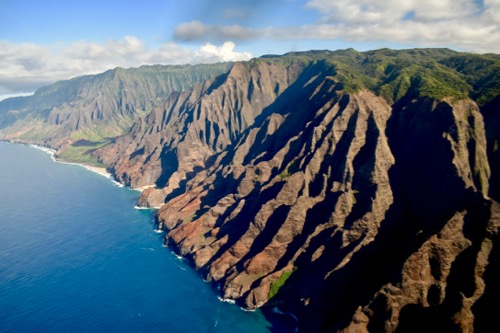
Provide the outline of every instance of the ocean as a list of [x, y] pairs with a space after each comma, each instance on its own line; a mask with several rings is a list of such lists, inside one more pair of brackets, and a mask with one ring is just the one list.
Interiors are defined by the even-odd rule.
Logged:
[[246, 312], [235, 305], [219, 301], [213, 286], [203, 281], [200, 274], [162, 245], [162, 235], [154, 232], [154, 212], [150, 210], [138, 210], [133, 208], [140, 193], [114, 185], [109, 179], [78, 166], [54, 162], [47, 153], [26, 145], [0, 143], [0, 332], [230, 332], [235, 333], [290, 332], [289, 323], [278, 316], [272, 317], [260, 311]]

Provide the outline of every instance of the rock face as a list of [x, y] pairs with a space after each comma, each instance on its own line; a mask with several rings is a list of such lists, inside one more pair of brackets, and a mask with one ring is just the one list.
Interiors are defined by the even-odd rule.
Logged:
[[143, 121], [136, 123], [130, 133], [117, 139], [115, 144], [96, 153], [104, 163], [110, 166], [119, 180], [134, 187], [138, 187], [157, 184], [165, 193], [160, 200], [162, 204], [166, 194], [180, 188], [180, 183], [186, 180], [187, 176], [204, 167], [208, 158], [237, 142], [243, 132], [254, 123], [256, 117], [267, 107], [294, 81], [305, 65], [300, 62], [295, 62], [287, 66], [279, 66], [271, 64], [236, 63], [228, 73], [195, 86], [192, 90], [172, 94]]
[[[315, 82], [299, 81], [295, 90], [284, 96], [280, 110], [249, 129], [248, 134], [233, 151], [224, 154], [219, 159], [230, 163], [217, 163], [208, 170], [203, 178], [191, 180], [187, 193], [167, 201], [158, 214], [160, 225], [169, 231], [168, 238], [179, 253], [192, 259], [196, 267], [203, 270], [207, 279], [221, 283], [223, 297], [238, 300], [247, 307], [256, 308], [267, 302], [271, 284], [287, 272], [299, 267], [300, 258], [307, 255], [319, 260], [323, 255], [327, 242], [315, 243], [316, 239], [336, 230], [340, 248], [352, 248], [337, 264], [344, 267], [353, 254], [366, 243], [372, 242], [378, 228], [393, 200], [388, 174], [394, 160], [384, 133], [391, 109], [385, 101], [366, 91], [353, 95], [336, 95], [334, 82], [326, 79], [327, 73], [319, 74]], [[366, 198], [359, 195], [364, 191], [370, 194]]]
[[[303, 331], [349, 331], [360, 325], [368, 331], [395, 332], [400, 321], [404, 333], [427, 314], [431, 329], [438, 327], [471, 330], [473, 326], [472, 306], [485, 290], [481, 279], [499, 222], [488, 213], [494, 203], [485, 198], [489, 168], [485, 161], [485, 136], [478, 107], [465, 101], [452, 105], [419, 99], [401, 111], [391, 109], [385, 101], [365, 91], [352, 95], [338, 95], [333, 101], [320, 98], [333, 94], [336, 86], [319, 79], [320, 85], [310, 87], [316, 111], [309, 109], [309, 103], [300, 108], [295, 100], [286, 98], [285, 110], [294, 105], [293, 114], [285, 112], [275, 122], [274, 115], [248, 130], [248, 134], [232, 152], [222, 154], [212, 167], [191, 181], [185, 193], [169, 200], [159, 211], [159, 223], [167, 232], [167, 241], [182, 255], [188, 257], [207, 279], [220, 284], [223, 297], [236, 300], [243, 306], [254, 309], [267, 303], [272, 287], [288, 272], [293, 272], [274, 303], [298, 313]], [[413, 129], [420, 117], [432, 117], [431, 113], [450, 122], [429, 122], [430, 126]], [[464, 113], [471, 119], [472, 125], [458, 123]], [[470, 274], [466, 279], [455, 265], [464, 266]], [[452, 278], [459, 285], [450, 290], [448, 284]], [[466, 291], [468, 296], [458, 303], [456, 298]], [[472, 143], [468, 142], [472, 136], [480, 139]], [[266, 137], [266, 144], [257, 140]]]
[[[491, 295], [499, 295], [493, 279], [497, 276], [498, 261], [495, 248], [500, 224], [498, 199], [498, 97], [482, 104], [482, 109], [467, 95], [468, 83], [446, 75], [452, 63], [457, 68], [464, 60], [446, 50], [434, 56], [434, 65], [420, 64], [410, 78], [405, 78], [412, 66], [399, 54], [384, 50], [364, 56], [349, 50], [330, 58], [314, 52], [309, 59], [295, 55], [284, 58], [266, 58], [235, 64], [228, 73], [185, 92], [172, 94], [143, 122], [136, 124], [131, 132], [96, 153], [122, 181], [133, 186], [156, 185], [143, 193], [140, 203], [146, 206], [159, 206], [158, 225], [166, 231], [165, 242], [202, 272], [205, 279], [219, 286], [223, 298], [235, 300], [241, 306], [251, 309], [263, 306], [277, 306], [298, 316], [302, 332], [399, 332], [444, 331], [471, 332], [486, 327], [492, 319], [480, 312], [497, 306]], [[378, 82], [347, 80], [349, 75], [379, 75]], [[355, 54], [360, 67], [341, 59]], [[488, 93], [495, 96], [498, 86], [490, 83]], [[429, 68], [441, 73], [431, 80]], [[445, 82], [456, 80], [451, 88]]]
[[500, 165], [499, 153], [500, 57], [493, 55], [470, 55], [447, 50], [372, 51], [363, 53], [349, 50], [334, 52], [322, 51], [265, 57], [232, 65], [226, 73], [170, 94], [145, 117], [136, 121], [128, 133], [114, 139], [112, 143], [91, 152], [122, 182], [133, 187], [150, 187], [143, 192], [138, 204], [158, 208], [158, 227], [165, 231], [165, 243], [192, 263], [206, 279], [220, 288], [221, 296], [247, 309], [276, 306], [298, 316], [300, 332], [487, 332], [499, 311]]

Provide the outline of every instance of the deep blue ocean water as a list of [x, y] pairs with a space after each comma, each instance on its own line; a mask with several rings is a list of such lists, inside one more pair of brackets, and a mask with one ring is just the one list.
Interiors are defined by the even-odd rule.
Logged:
[[27, 146], [0, 142], [0, 332], [230, 332], [234, 333], [285, 332], [287, 323], [270, 323], [261, 311], [246, 312], [233, 305], [219, 301], [213, 287], [203, 281], [197, 272], [162, 246], [162, 235], [154, 232], [153, 211], [132, 209], [139, 192], [116, 186], [108, 179], [78, 166], [55, 163], [46, 152]]

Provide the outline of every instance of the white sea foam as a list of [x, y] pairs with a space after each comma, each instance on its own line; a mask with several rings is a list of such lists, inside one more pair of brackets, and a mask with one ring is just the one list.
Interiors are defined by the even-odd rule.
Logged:
[[55, 156], [56, 150], [46, 147], [33, 144], [29, 144], [29, 146], [34, 147], [32, 148], [38, 149], [47, 153], [51, 156], [52, 160], [58, 163], [62, 164], [79, 166], [84, 168], [90, 171], [98, 174], [108, 179], [113, 182], [116, 186], [120, 187], [124, 187], [124, 185], [117, 181], [111, 174], [106, 171], [101, 170], [101, 168], [97, 168], [83, 164], [71, 162], [61, 161], [56, 159]]
[[158, 209], [162, 206], [147, 207], [135, 205], [133, 208], [137, 210], [160, 210]]
[[30, 144], [28, 145], [34, 148], [42, 151], [50, 155], [53, 160], [56, 161], [55, 157], [54, 156], [56, 152], [55, 150], [50, 148], [38, 145], [32, 144]]
[[225, 302], [230, 304], [234, 304], [237, 302], [234, 300], [230, 299], [226, 299], [220, 296], [216, 297], [220, 300], [218, 301]]
[[240, 307], [241, 310], [247, 312], [254, 312], [257, 310], [255, 309], [246, 309], [242, 307]]
[[164, 233], [164, 231], [160, 229], [155, 229], [154, 232], [157, 233]]
[[118, 182], [114, 177], [110, 175], [109, 179], [113, 182], [114, 185], [121, 188], [125, 187], [122, 183]]

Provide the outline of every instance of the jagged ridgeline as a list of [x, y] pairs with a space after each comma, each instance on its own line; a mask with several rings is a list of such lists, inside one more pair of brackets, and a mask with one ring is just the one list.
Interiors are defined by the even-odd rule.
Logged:
[[134, 122], [147, 114], [170, 93], [189, 89], [196, 83], [204, 81], [227, 71], [232, 63], [221, 63], [209, 65], [194, 65], [170, 66], [158, 65], [127, 69], [116, 68], [97, 75], [84, 76], [65, 81], [61, 81], [38, 90], [33, 96], [12, 98], [0, 102], [0, 135], [5, 138], [22, 142], [31, 142], [52, 147], [58, 149], [63, 148], [60, 152], [61, 157], [67, 160], [78, 161], [96, 164], [96, 160], [86, 153], [110, 142], [112, 138], [128, 132]]
[[[134, 121], [129, 132], [87, 153], [104, 165], [122, 182], [133, 187], [151, 186], [141, 194], [140, 205], [158, 207], [158, 224], [165, 232], [165, 243], [192, 263], [206, 279], [219, 286], [223, 298], [234, 300], [244, 308], [273, 307], [296, 314], [301, 332], [487, 332], [495, 323], [499, 299], [500, 155], [500, 55], [476, 55], [444, 49], [383, 50], [371, 51], [315, 51], [263, 57], [230, 65], [219, 75], [163, 96], [156, 106]], [[2, 130], [16, 138], [16, 125]], [[65, 126], [60, 117], [54, 128]]]

